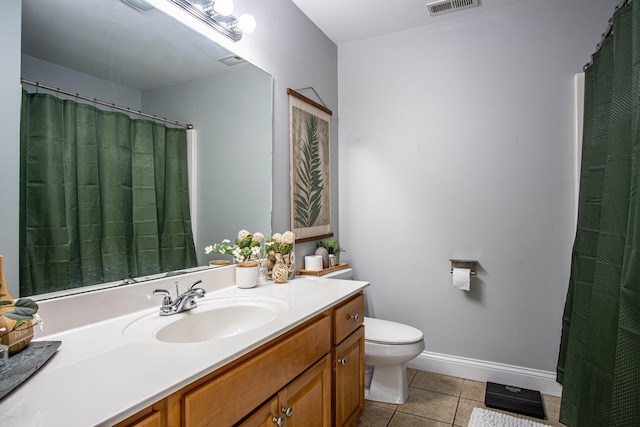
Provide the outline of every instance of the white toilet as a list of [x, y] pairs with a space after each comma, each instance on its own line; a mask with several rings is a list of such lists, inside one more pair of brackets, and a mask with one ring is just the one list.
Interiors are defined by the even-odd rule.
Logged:
[[[423, 333], [418, 329], [404, 324], [369, 317], [365, 317], [365, 363], [366, 367], [365, 376], [365, 399], [374, 401], [397, 404], [405, 403], [409, 396], [409, 390], [405, 364], [417, 356], [425, 349]], [[353, 279], [353, 269], [345, 269], [323, 276], [324, 278], [343, 279]]]

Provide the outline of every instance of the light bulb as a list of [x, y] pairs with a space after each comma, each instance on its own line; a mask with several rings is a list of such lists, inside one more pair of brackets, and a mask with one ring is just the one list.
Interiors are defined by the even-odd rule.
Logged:
[[232, 14], [234, 8], [234, 4], [233, 0], [216, 0], [213, 4], [213, 8], [216, 13], [227, 16]]
[[256, 27], [256, 23], [255, 19], [252, 15], [248, 14], [243, 14], [238, 18], [237, 27], [244, 33], [250, 33], [254, 31]]

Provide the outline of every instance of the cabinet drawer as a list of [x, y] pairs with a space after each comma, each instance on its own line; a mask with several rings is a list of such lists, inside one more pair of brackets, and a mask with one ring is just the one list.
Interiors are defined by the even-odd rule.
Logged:
[[364, 323], [364, 294], [359, 294], [333, 310], [333, 344], [336, 345], [349, 335]]
[[331, 328], [329, 316], [324, 315], [294, 334], [277, 343], [229, 371], [213, 379], [185, 395], [183, 409], [184, 425], [188, 427], [197, 426], [229, 426], [236, 423], [257, 407], [323, 356], [330, 351], [331, 345], [330, 336]]

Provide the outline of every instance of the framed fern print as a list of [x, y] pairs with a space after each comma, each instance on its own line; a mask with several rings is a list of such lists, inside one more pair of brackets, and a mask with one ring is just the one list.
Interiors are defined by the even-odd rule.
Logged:
[[291, 211], [291, 229], [296, 237], [296, 242], [300, 242], [333, 236], [331, 220], [331, 175], [330, 152], [330, 121], [332, 113], [329, 109], [304, 96], [292, 89], [286, 89], [289, 96], [290, 140], [290, 189]]

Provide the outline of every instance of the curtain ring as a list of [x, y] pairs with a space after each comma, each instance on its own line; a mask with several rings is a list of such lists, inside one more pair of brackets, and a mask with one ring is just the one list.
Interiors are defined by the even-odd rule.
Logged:
[[36, 94], [39, 94], [39, 82], [36, 82]]

